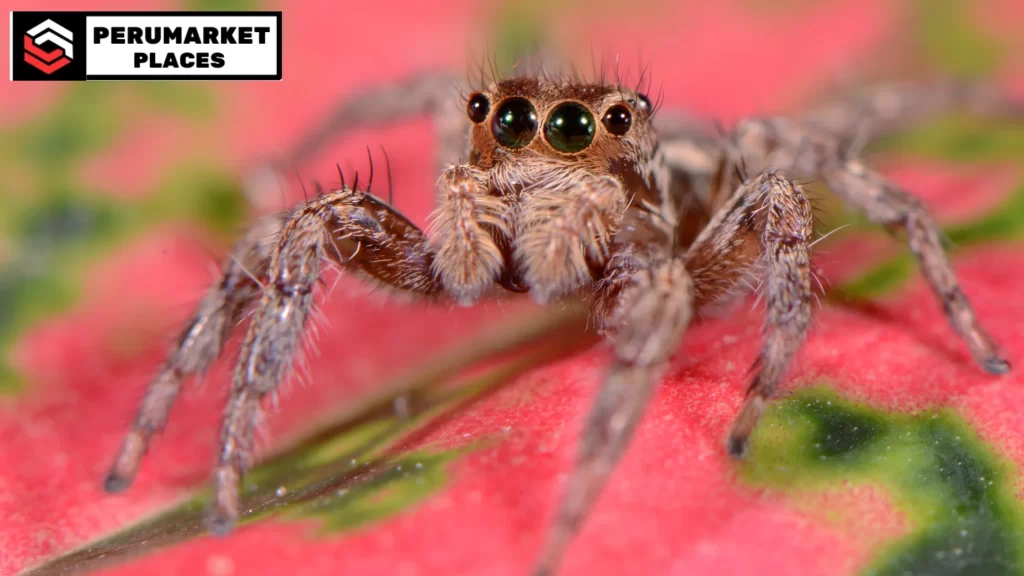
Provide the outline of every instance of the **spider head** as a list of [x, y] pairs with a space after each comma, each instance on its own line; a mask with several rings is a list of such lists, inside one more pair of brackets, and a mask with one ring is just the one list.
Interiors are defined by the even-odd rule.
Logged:
[[649, 122], [653, 111], [650, 101], [642, 94], [612, 86], [533, 78], [516, 78], [492, 84], [487, 90], [472, 93], [467, 100], [467, 115], [473, 123], [470, 134], [471, 148], [469, 163], [484, 169], [509, 173], [511, 180], [524, 184], [553, 170], [579, 168], [595, 174], [612, 174], [634, 167], [648, 158], [655, 139]]

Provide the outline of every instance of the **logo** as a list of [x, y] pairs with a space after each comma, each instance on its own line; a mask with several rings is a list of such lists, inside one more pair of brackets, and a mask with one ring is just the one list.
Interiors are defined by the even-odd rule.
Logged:
[[280, 80], [282, 64], [281, 12], [177, 12], [11, 12], [11, 79], [42, 81], [94, 80]]
[[[74, 56], [73, 32], [48, 19], [28, 31], [24, 37], [25, 62], [46, 74], [51, 74], [69, 64]], [[48, 52], [43, 49], [42, 45], [47, 42], [55, 44], [57, 48]]]
[[11, 34], [11, 71], [10, 76], [12, 80], [51, 81], [85, 80], [88, 49], [86, 38], [86, 13], [72, 12], [10, 12]]

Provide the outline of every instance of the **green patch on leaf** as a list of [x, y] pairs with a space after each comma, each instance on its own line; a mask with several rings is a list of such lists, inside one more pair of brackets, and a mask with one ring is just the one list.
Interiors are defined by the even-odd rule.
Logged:
[[239, 182], [227, 175], [212, 169], [179, 168], [154, 193], [137, 200], [119, 201], [107, 195], [81, 189], [56, 186], [22, 206], [16, 219], [12, 218], [6, 227], [13, 250], [0, 268], [0, 393], [15, 393], [21, 380], [7, 359], [7, 354], [19, 335], [38, 321], [68, 308], [77, 300], [81, 275], [91, 263], [115, 246], [151, 227], [167, 221], [193, 221], [225, 238], [237, 232], [244, 216], [245, 205]]
[[509, 74], [521, 59], [530, 57], [537, 49], [543, 49], [545, 43], [543, 21], [545, 11], [542, 3], [534, 0], [506, 4], [504, 9], [500, 11], [495, 35], [496, 41], [495, 52], [493, 56], [493, 69], [489, 68], [492, 63], [483, 63], [484, 70], [489, 73], [496, 73], [500, 76]]
[[133, 87], [137, 96], [144, 104], [155, 110], [184, 117], [203, 118], [212, 118], [217, 111], [215, 94], [199, 83], [172, 81], [149, 81], [136, 83]]
[[105, 237], [114, 235], [125, 226], [124, 218], [126, 214], [116, 206], [114, 202], [105, 198], [92, 198], [60, 192], [43, 196], [38, 203], [28, 207], [15, 225], [13, 232], [19, 243], [24, 246], [31, 246], [33, 250], [49, 251], [67, 249]]
[[197, 11], [235, 11], [260, 10], [260, 2], [256, 0], [185, 0], [184, 4], [186, 10]]
[[999, 161], [1024, 162], [1024, 122], [986, 119], [960, 114], [940, 118], [909, 131], [893, 135], [872, 146], [872, 150], [885, 151], [898, 151], [904, 154], [940, 159], [962, 161]]
[[847, 282], [832, 291], [845, 300], [864, 300], [869, 299], [893, 292], [904, 284], [911, 276], [916, 268], [916, 261], [910, 254], [901, 254], [879, 264], [852, 280]]
[[946, 237], [953, 247], [965, 247], [985, 242], [1005, 240], [1018, 240], [1024, 237], [1024, 183], [1022, 183], [1006, 202], [987, 214], [972, 222], [951, 226], [945, 230]]
[[[889, 493], [896, 507], [908, 516], [910, 533], [884, 546], [864, 573], [876, 576], [902, 576], [906, 574], [979, 575], [1024, 574], [1024, 505], [1015, 497], [1017, 474], [1011, 465], [997, 458], [959, 417], [945, 411], [910, 414], [890, 413], [846, 401], [825, 388], [806, 389], [771, 407], [753, 437], [749, 460], [740, 471], [744, 481], [785, 493], [798, 505], [803, 501], [819, 507], [818, 495], [842, 483], [881, 487]], [[844, 515], [851, 511], [835, 510], [826, 512]]]
[[177, 168], [158, 187], [155, 193], [143, 198], [134, 208], [142, 226], [149, 226], [167, 221], [187, 221], [196, 222], [208, 229], [224, 236], [226, 240], [240, 232], [245, 220], [246, 201], [239, 180], [218, 168], [189, 164]]
[[66, 89], [63, 98], [30, 122], [0, 132], [0, 140], [9, 143], [0, 148], [0, 154], [13, 157], [28, 163], [44, 178], [59, 176], [68, 165], [81, 159], [90, 152], [107, 146], [124, 125], [125, 115], [117, 109], [118, 94], [123, 90], [118, 84], [96, 83], [76, 83]]
[[739, 4], [753, 15], [762, 20], [773, 20], [789, 18], [807, 13], [810, 9], [820, 7], [824, 2], [828, 4], [829, 0], [741, 0]]
[[54, 310], [69, 305], [77, 295], [77, 284], [71, 281], [56, 268], [35, 269], [30, 262], [17, 261], [0, 268], [0, 394], [13, 394], [22, 389], [23, 379], [12, 366], [7, 355], [17, 335], [39, 318]]
[[812, 420], [815, 435], [809, 445], [811, 456], [820, 459], [845, 458], [854, 457], [879, 437], [885, 430], [884, 422], [868, 413], [846, 410], [827, 402], [808, 402], [805, 406], [805, 415]]
[[973, 23], [973, 3], [965, 0], [919, 0], [917, 4], [916, 33], [922, 48], [931, 65], [950, 74], [961, 76], [982, 76], [992, 73], [1003, 60], [1006, 50], [995, 38], [988, 36]]
[[8, 363], [6, 359], [0, 357], [0, 394], [15, 394], [23, 388], [23, 379], [19, 373]]
[[296, 519], [315, 518], [322, 522], [320, 535], [354, 530], [397, 514], [416, 505], [444, 487], [448, 483], [446, 466], [458, 456], [458, 452], [415, 451], [395, 460], [368, 481], [350, 488], [342, 488], [301, 506], [289, 513], [287, 517]]

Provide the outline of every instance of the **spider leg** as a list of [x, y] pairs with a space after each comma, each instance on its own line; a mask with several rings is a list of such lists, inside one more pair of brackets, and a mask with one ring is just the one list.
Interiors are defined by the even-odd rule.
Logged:
[[709, 144], [715, 143], [713, 136], [708, 130], [709, 126], [704, 122], [679, 110], [659, 110], [652, 120], [653, 126], [657, 132], [661, 141], [680, 139]]
[[[252, 441], [262, 398], [276, 390], [287, 375], [313, 305], [313, 291], [321, 271], [321, 260], [327, 258], [343, 269], [352, 270], [387, 287], [430, 300], [464, 296], [466, 292], [457, 290], [457, 282], [486, 276], [490, 260], [485, 257], [461, 264], [464, 274], [447, 287], [444, 280], [454, 278], [438, 268], [444, 249], [466, 239], [463, 232], [479, 229], [490, 213], [475, 211], [473, 202], [460, 195], [472, 193], [472, 175], [453, 168], [442, 179], [442, 189], [448, 189], [442, 208], [450, 217], [439, 225], [441, 249], [435, 253], [425, 234], [383, 201], [359, 191], [344, 189], [322, 196], [299, 209], [282, 228], [265, 276], [262, 296], [252, 316], [235, 369], [229, 401], [224, 412], [217, 463], [213, 472], [213, 505], [209, 517], [210, 530], [221, 535], [231, 530], [240, 514], [239, 483], [245, 470], [251, 466], [253, 459]], [[473, 246], [489, 253], [480, 237], [472, 236]]]
[[293, 167], [317, 154], [334, 139], [347, 132], [365, 127], [392, 123], [416, 116], [428, 115], [432, 118], [437, 146], [435, 154], [437, 174], [466, 153], [468, 122], [465, 112], [460, 106], [462, 99], [452, 97], [457, 77], [436, 73], [416, 75], [400, 83], [369, 88], [346, 97], [309, 133], [283, 155], [260, 167], [247, 182], [247, 195], [251, 198], [273, 197], [277, 192], [278, 180], [274, 173], [289, 174]]
[[737, 142], [743, 154], [760, 158], [764, 165], [776, 166], [797, 165], [799, 172], [821, 176], [830, 189], [873, 221], [891, 228], [901, 228], [906, 231], [908, 243], [935, 295], [942, 303], [950, 324], [966, 343], [974, 359], [989, 373], [1000, 374], [1010, 371], [1010, 364], [1000, 356], [994, 343], [980, 324], [967, 298], [962, 291], [943, 248], [941, 231], [920, 201], [859, 161], [845, 158], [835, 137], [825, 131], [781, 118], [745, 120], [737, 130]]
[[264, 218], [247, 235], [237, 242], [223, 264], [221, 280], [209, 289], [192, 319], [180, 335], [166, 360], [151, 383], [141, 404], [132, 429], [126, 436], [105, 480], [104, 487], [107, 492], [114, 493], [125, 490], [133, 480], [153, 434], [165, 426], [171, 406], [179, 393], [183, 379], [191, 375], [203, 373], [220, 354], [227, 338], [260, 293], [261, 287], [254, 276], [263, 273], [269, 261], [269, 248], [266, 242], [277, 222], [274, 218]]
[[663, 371], [670, 357], [678, 348], [692, 314], [691, 280], [681, 259], [662, 257], [636, 267], [630, 258], [613, 258], [610, 266], [612, 279], [597, 296], [612, 314], [602, 322], [618, 331], [609, 337], [614, 358], [600, 387], [595, 402], [585, 420], [579, 452], [562, 500], [535, 570], [536, 575], [551, 574], [556, 569], [566, 548], [599, 495], [614, 467], [623, 454]]
[[986, 372], [993, 374], [1005, 374], [1011, 369], [1009, 362], [1001, 357], [994, 342], [980, 324], [966, 296], [961, 289], [943, 247], [941, 231], [919, 200], [856, 160], [852, 160], [839, 165], [829, 166], [822, 171], [822, 175], [831, 189], [860, 210], [872, 221], [891, 227], [903, 228], [906, 232], [908, 244], [933, 292], [940, 301], [950, 324], [966, 343], [973, 357]]
[[956, 111], [963, 111], [979, 117], [994, 118], [1024, 118], [1024, 103], [1007, 97], [1005, 92], [992, 85], [959, 79], [947, 79], [930, 82], [896, 82], [880, 84], [850, 93], [816, 108], [801, 117], [803, 121], [829, 133], [839, 140], [847, 143], [862, 139], [883, 137]]
[[282, 228], [267, 271], [262, 296], [254, 312], [241, 348], [222, 425], [217, 463], [213, 473], [214, 497], [210, 520], [211, 531], [226, 534], [239, 516], [239, 484], [242, 473], [252, 464], [252, 440], [261, 398], [275, 390], [285, 377], [300, 343], [308, 315], [313, 305], [313, 290], [320, 275], [321, 261], [325, 256], [344, 268], [355, 269], [370, 277], [396, 288], [429, 297], [439, 295], [442, 290], [431, 271], [433, 255], [424, 235], [409, 222], [375, 197], [350, 190], [342, 190], [319, 198], [298, 210]]
[[749, 271], [752, 257], [746, 249], [748, 235], [756, 231], [760, 236], [761, 289], [766, 301], [765, 320], [762, 331], [762, 348], [755, 365], [756, 374], [749, 388], [743, 407], [735, 420], [727, 442], [728, 452], [735, 457], [743, 456], [747, 441], [767, 403], [784, 377], [789, 364], [805, 338], [811, 319], [811, 278], [809, 245], [813, 231], [813, 212], [811, 204], [801, 187], [777, 172], [768, 172], [744, 182], [689, 249], [687, 262], [693, 278], [697, 309], [711, 305], [733, 290]]
[[608, 261], [615, 232], [628, 202], [622, 185], [612, 177], [599, 178], [577, 178], [559, 186], [538, 186], [524, 195], [518, 222], [520, 228], [514, 257], [535, 300], [544, 303], [561, 296], [591, 281], [593, 269]]
[[510, 207], [499, 197], [490, 193], [486, 174], [470, 166], [451, 166], [442, 173], [439, 183], [442, 200], [432, 216], [430, 235], [437, 239], [439, 246], [433, 267], [440, 282], [460, 305], [471, 305], [492, 286], [505, 266], [505, 257], [495, 238], [510, 239], [512, 225]]

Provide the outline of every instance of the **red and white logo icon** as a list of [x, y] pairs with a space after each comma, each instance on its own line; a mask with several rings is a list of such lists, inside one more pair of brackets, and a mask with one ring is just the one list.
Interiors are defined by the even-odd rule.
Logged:
[[[50, 74], [70, 63], [73, 58], [73, 35], [70, 31], [48, 19], [27, 32], [24, 38], [25, 62], [45, 73]], [[48, 52], [40, 47], [48, 41], [59, 47]]]

